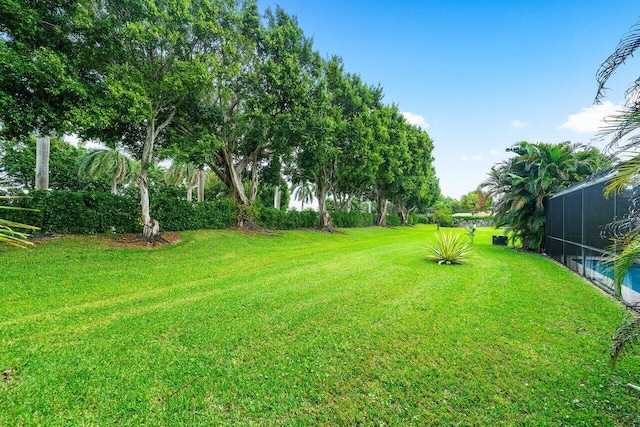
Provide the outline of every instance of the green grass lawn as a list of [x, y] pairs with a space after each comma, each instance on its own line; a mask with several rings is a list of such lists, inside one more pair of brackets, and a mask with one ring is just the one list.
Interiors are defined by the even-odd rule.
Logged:
[[631, 355], [612, 368], [606, 353], [610, 338], [625, 310], [591, 285], [546, 258], [491, 245], [491, 229], [478, 230], [471, 260], [465, 265], [440, 266], [426, 261], [426, 241], [433, 236], [434, 227], [350, 229], [338, 235], [304, 231], [251, 235], [230, 231], [185, 232], [181, 244], [154, 250], [112, 248], [98, 238], [66, 238], [50, 241], [31, 250], [0, 249], [0, 410], [0, 425], [92, 425], [99, 426], [259, 424], [304, 425], [629, 425], [640, 423], [640, 394], [625, 387], [627, 383], [640, 384], [639, 356]]

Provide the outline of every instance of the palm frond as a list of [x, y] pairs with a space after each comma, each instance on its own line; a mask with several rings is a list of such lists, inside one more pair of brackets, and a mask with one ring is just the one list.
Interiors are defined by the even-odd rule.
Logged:
[[629, 315], [624, 318], [620, 326], [614, 333], [611, 339], [611, 346], [609, 351], [613, 364], [617, 361], [619, 357], [629, 351], [636, 346], [637, 346], [640, 341], [640, 318]]
[[609, 197], [612, 192], [619, 194], [631, 183], [637, 180], [640, 175], [640, 154], [630, 159], [620, 161], [615, 167], [613, 176], [609, 180], [605, 188], [605, 197]]
[[601, 99], [605, 96], [606, 89], [605, 85], [608, 80], [620, 65], [624, 64], [627, 59], [632, 56], [636, 49], [640, 48], [640, 24], [635, 24], [622, 38], [613, 53], [605, 60], [596, 73], [596, 80], [598, 83], [598, 87], [595, 99], [595, 103], [600, 103]]

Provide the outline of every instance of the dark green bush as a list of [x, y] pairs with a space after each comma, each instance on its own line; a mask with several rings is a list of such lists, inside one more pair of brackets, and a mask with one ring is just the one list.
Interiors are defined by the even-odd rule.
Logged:
[[316, 228], [319, 223], [319, 219], [318, 212], [312, 210], [296, 211], [289, 211], [287, 212], [273, 208], [266, 208], [262, 207], [258, 215], [258, 224], [263, 227], [271, 229], [284, 230], [303, 228]]
[[349, 212], [343, 211], [332, 211], [330, 214], [332, 222], [336, 227], [344, 228], [365, 227], [372, 226], [374, 222], [374, 216], [375, 215], [360, 211], [353, 211]]
[[11, 219], [19, 222], [30, 221], [26, 222], [40, 227], [39, 233], [46, 234], [54, 233], [73, 234], [89, 234], [102, 233], [114, 230], [120, 233], [139, 231], [139, 203], [132, 198], [124, 196], [116, 196], [109, 193], [75, 192], [63, 190], [64, 191], [33, 191], [28, 198], [14, 200], [14, 205], [30, 209], [37, 209], [37, 212], [23, 211], [8, 211]]
[[403, 223], [399, 215], [395, 214], [388, 214], [386, 217], [387, 225], [391, 227], [394, 227], [399, 226]]
[[[137, 192], [133, 189], [121, 196], [106, 193], [59, 191], [42, 191], [32, 192], [31, 197], [22, 199], [14, 199], [13, 205], [38, 210], [37, 212], [25, 211], [6, 211], [5, 218], [34, 225], [40, 227], [39, 233], [44, 234], [58, 233], [65, 234], [93, 234], [114, 231], [118, 233], [141, 232], [140, 209]], [[158, 194], [151, 194], [151, 215], [158, 220], [162, 231], [176, 231], [202, 229], [215, 229], [228, 228], [233, 224], [234, 212], [233, 203], [226, 199], [221, 199], [199, 203], [191, 203], [179, 197], [169, 189]]]

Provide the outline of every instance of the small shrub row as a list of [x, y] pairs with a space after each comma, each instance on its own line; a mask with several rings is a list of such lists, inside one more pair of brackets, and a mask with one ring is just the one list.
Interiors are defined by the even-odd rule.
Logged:
[[[39, 234], [96, 234], [108, 232], [131, 233], [141, 231], [140, 206], [136, 194], [113, 195], [108, 193], [61, 191], [36, 191], [31, 193], [29, 198], [13, 199], [12, 205], [38, 211], [7, 211], [3, 214], [7, 219], [33, 225], [40, 227]], [[151, 198], [151, 213], [160, 222], [161, 230], [172, 231], [203, 229], [217, 229], [228, 228], [233, 224], [234, 216], [233, 203], [226, 199], [204, 202], [196, 204], [165, 194]]]
[[258, 224], [263, 227], [270, 229], [287, 230], [301, 228], [316, 228], [319, 223], [319, 219], [318, 212], [312, 210], [296, 211], [290, 211], [288, 212], [274, 208], [261, 208], [258, 214]]
[[372, 214], [360, 211], [353, 211], [349, 212], [343, 211], [331, 211], [331, 218], [332, 222], [336, 227], [343, 228], [350, 228], [365, 227], [372, 226], [374, 222], [374, 214]]
[[[17, 198], [12, 201], [13, 205], [32, 210], [20, 211], [8, 210], [4, 215], [7, 219], [40, 227], [38, 234], [99, 234], [108, 232], [125, 233], [133, 233], [141, 231], [139, 196], [134, 188], [121, 195], [100, 192], [59, 190], [55, 191], [33, 191], [28, 198]], [[176, 231], [206, 229], [223, 229], [232, 226], [237, 213], [231, 200], [225, 199], [195, 203], [187, 201], [179, 191], [166, 187], [162, 192], [152, 193], [150, 199], [150, 208], [153, 218], [158, 220], [162, 231]], [[295, 211], [287, 212], [273, 208], [263, 207], [255, 211], [259, 225], [265, 228], [283, 230], [303, 228], [317, 228], [319, 221], [319, 213], [313, 210]], [[374, 214], [358, 211], [347, 212], [341, 211], [331, 211], [331, 218], [334, 225], [340, 228], [368, 227], [374, 224]], [[390, 226], [401, 226], [401, 220], [398, 215], [389, 214], [386, 223]], [[421, 218], [414, 215], [408, 219], [413, 224], [420, 222]]]
[[391, 227], [396, 227], [402, 225], [402, 221], [399, 215], [395, 214], [388, 214], [386, 217], [387, 225]]

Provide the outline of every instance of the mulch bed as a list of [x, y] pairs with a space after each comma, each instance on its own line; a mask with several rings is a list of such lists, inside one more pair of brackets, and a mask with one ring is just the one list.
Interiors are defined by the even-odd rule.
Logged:
[[[145, 248], [150, 249], [163, 247], [181, 242], [182, 238], [181, 234], [177, 232], [161, 232], [161, 240], [153, 244], [146, 242], [141, 233], [135, 233], [119, 235], [113, 235], [81, 236], [84, 237], [91, 237], [105, 240], [109, 246], [119, 248]], [[52, 239], [67, 237], [71, 237], [72, 235], [51, 234], [53, 235], [34, 236], [30, 239], [35, 245], [43, 244]]]

